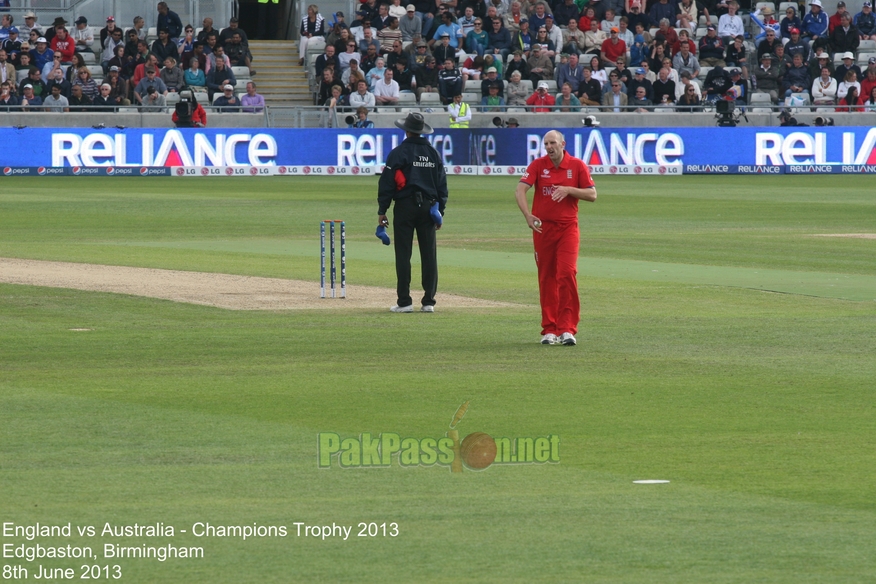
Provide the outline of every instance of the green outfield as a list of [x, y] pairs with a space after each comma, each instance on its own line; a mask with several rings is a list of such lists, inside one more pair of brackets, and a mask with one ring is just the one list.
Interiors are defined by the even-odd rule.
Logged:
[[[789, 582], [873, 582], [876, 578], [876, 246], [876, 194], [867, 176], [689, 177], [596, 177], [599, 201], [581, 205], [580, 288], [583, 312], [577, 347], [542, 346], [530, 233], [513, 200], [513, 178], [449, 178], [451, 198], [439, 240], [440, 283], [436, 314], [393, 314], [394, 256], [376, 238], [376, 178], [3, 178], [0, 193], [0, 258], [21, 258], [310, 280], [318, 296], [319, 219], [346, 220], [348, 283], [387, 287], [385, 309], [352, 309], [339, 299], [320, 310], [236, 311], [129, 295], [0, 283], [0, 545], [4, 579], [59, 568], [98, 566], [103, 580], [129, 582]], [[495, 464], [484, 470], [458, 473], [420, 451], [419, 464], [368, 464], [368, 435], [440, 441], [460, 405], [471, 400], [458, 432], [518, 440], [558, 437], [557, 461]], [[342, 469], [340, 452], [319, 469], [319, 434], [362, 446], [361, 465]], [[442, 308], [441, 292], [513, 304], [502, 308]], [[15, 557], [66, 548], [93, 553], [83, 560]], [[165, 559], [117, 556], [170, 547], [198, 557]], [[315, 537], [300, 526], [350, 527], [349, 536]], [[27, 536], [19, 527], [69, 525], [72, 533]], [[123, 530], [133, 524], [159, 526], [157, 536]], [[640, 479], [668, 479], [668, 484], [633, 484]]]

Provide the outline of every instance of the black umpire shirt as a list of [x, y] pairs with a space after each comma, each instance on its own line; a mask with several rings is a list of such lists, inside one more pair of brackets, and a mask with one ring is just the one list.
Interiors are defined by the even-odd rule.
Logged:
[[[378, 215], [385, 215], [393, 200], [400, 200], [414, 195], [418, 192], [422, 193], [425, 199], [439, 202], [439, 211], [444, 212], [448, 197], [446, 176], [443, 162], [438, 153], [424, 137], [409, 137], [391, 151], [387, 159], [385, 168], [379, 181], [378, 194]], [[406, 180], [406, 186], [398, 191], [395, 176], [397, 170], [401, 170]]]

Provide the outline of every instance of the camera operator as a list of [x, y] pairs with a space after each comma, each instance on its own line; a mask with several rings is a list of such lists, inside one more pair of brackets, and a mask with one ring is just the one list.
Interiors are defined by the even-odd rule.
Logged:
[[202, 106], [197, 102], [191, 91], [184, 91], [180, 93], [180, 101], [176, 104], [174, 112], [172, 116], [172, 120], [178, 128], [193, 127], [206, 127], [207, 123], [206, 113]]

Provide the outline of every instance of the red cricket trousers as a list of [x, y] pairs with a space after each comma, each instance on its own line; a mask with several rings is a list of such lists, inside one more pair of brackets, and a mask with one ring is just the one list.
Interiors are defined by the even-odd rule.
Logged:
[[542, 312], [542, 334], [551, 334], [560, 335], [566, 332], [577, 334], [577, 328], [580, 318], [580, 305], [576, 277], [580, 235], [577, 221], [563, 222], [542, 221], [542, 233], [533, 232], [533, 240], [538, 273], [540, 300]]

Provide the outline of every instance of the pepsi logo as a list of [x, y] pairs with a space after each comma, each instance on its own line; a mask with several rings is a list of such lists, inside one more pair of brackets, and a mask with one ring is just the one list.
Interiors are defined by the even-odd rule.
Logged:
[[353, 168], [352, 166], [351, 173], [355, 175], [358, 174], [359, 174], [360, 170], [359, 167], [354, 166]]
[[7, 176], [12, 174], [12, 170], [11, 167], [5, 167], [3, 171], [4, 175], [8, 175]]
[[78, 167], [72, 167], [72, 173], [75, 175], [80, 175], [81, 173], [81, 167], [76, 166]]
[[284, 166], [281, 166], [277, 168], [280, 175], [286, 174], [287, 170], [288, 169]]
[[38, 175], [45, 175], [46, 173], [46, 167], [39, 167], [37, 170]]
[[229, 176], [233, 175], [234, 171], [233, 168], [229, 167], [225, 169], [225, 174]]
[[250, 172], [251, 175], [257, 175], [258, 173], [258, 169], [255, 167], [251, 167], [249, 172]]
[[179, 176], [183, 176], [185, 172], [185, 169], [180, 167], [176, 169], [176, 174]]
[[330, 165], [327, 169], [327, 174], [331, 174], [330, 175], [335, 173], [335, 167], [331, 166]]
[[114, 167], [110, 166], [109, 166], [107, 167], [106, 168], [106, 174], [109, 175], [113, 175], [115, 174], [115, 170]]
[[141, 167], [140, 170], [140, 175], [145, 176], [147, 176], [149, 172], [149, 169], [146, 167]]
[[304, 174], [308, 174], [311, 172], [311, 168], [309, 166], [305, 166], [302, 170]]

